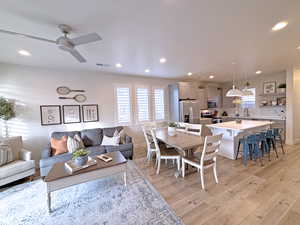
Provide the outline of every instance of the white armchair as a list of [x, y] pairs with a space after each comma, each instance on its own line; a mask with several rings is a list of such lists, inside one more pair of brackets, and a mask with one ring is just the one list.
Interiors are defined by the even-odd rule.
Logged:
[[0, 167], [0, 186], [4, 185], [23, 178], [31, 176], [35, 173], [35, 164], [34, 160], [31, 160], [31, 152], [27, 150], [23, 149], [22, 138], [23, 137], [17, 136], [19, 137], [14, 137], [6, 138], [0, 141], [2, 142], [9, 145], [12, 149], [14, 160], [14, 161]]

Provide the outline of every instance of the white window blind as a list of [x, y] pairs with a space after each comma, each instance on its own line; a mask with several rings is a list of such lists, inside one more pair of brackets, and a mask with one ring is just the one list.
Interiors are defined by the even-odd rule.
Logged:
[[117, 115], [117, 119], [118, 123], [130, 123], [131, 121], [131, 102], [130, 97], [131, 99], [130, 92], [130, 88], [128, 87], [117, 87], [116, 89]]
[[164, 89], [160, 88], [155, 88], [154, 91], [154, 116], [155, 120], [164, 120], [165, 118], [165, 112], [164, 95]]
[[249, 90], [254, 94], [250, 96], [242, 96], [241, 99], [241, 104], [243, 108], [245, 108], [254, 107], [256, 103], [256, 89], [254, 88], [250, 88], [247, 90]]
[[138, 88], [140, 87], [136, 88], [136, 95], [137, 113], [137, 118], [139, 122], [148, 121], [150, 120], [149, 115], [149, 92], [148, 88]]

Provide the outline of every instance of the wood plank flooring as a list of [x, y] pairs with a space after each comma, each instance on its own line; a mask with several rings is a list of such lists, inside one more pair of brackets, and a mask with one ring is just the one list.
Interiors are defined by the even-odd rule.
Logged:
[[288, 153], [284, 155], [279, 150], [279, 160], [273, 154], [270, 162], [265, 158], [263, 167], [258, 163], [250, 162], [246, 168], [240, 160], [235, 161], [220, 157], [218, 157], [218, 168], [219, 184], [215, 184], [212, 171], [207, 170], [205, 174], [205, 179], [206, 191], [201, 190], [200, 177], [198, 173], [190, 171], [185, 178], [175, 178], [174, 173], [175, 169], [170, 162], [168, 165], [162, 164], [160, 175], [156, 175], [152, 164], [145, 163], [144, 153], [146, 149], [141, 146], [136, 150], [138, 157], [134, 159], [137, 165], [148, 179], [161, 194], [176, 213], [188, 225], [197, 225], [199, 224], [212, 225], [295, 225], [300, 224], [300, 145], [295, 146], [284, 146]]

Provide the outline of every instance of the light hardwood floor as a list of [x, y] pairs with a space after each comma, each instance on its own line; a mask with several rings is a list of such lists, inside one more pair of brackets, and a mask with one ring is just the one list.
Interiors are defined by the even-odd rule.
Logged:
[[270, 163], [267, 159], [263, 160], [265, 164], [262, 168], [259, 163], [250, 162], [247, 167], [243, 166], [241, 160], [234, 161], [220, 157], [218, 157], [218, 166], [219, 184], [215, 184], [212, 171], [208, 170], [205, 174], [205, 179], [207, 191], [201, 189], [200, 177], [198, 173], [192, 171], [184, 178], [175, 179], [174, 174], [174, 169], [170, 162], [167, 167], [163, 162], [160, 174], [156, 175], [152, 164], [145, 163], [144, 153], [145, 149], [141, 146], [135, 149], [136, 154], [135, 161], [137, 165], [148, 179], [161, 194], [174, 210], [178, 216], [182, 218], [185, 224], [233, 225], [295, 225], [300, 224], [300, 145], [297, 146], [284, 146], [288, 153], [284, 156], [279, 150], [279, 160], [272, 155]]

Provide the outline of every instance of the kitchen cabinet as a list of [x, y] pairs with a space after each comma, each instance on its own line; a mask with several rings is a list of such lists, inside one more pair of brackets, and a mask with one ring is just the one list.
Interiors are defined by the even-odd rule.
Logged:
[[207, 96], [207, 101], [210, 102], [215, 102], [216, 104], [216, 108], [218, 108], [222, 107], [222, 89], [217, 87], [208, 87], [206, 88]]
[[208, 97], [207, 99], [207, 94], [206, 89], [202, 88], [204, 89], [198, 89], [197, 92], [197, 99], [199, 103], [199, 107], [201, 110], [206, 109], [208, 108], [207, 101]]
[[197, 87], [195, 87], [193, 83], [189, 82], [180, 82], [178, 83], [179, 89], [179, 99], [197, 99], [197, 95], [198, 95], [197, 91]]

